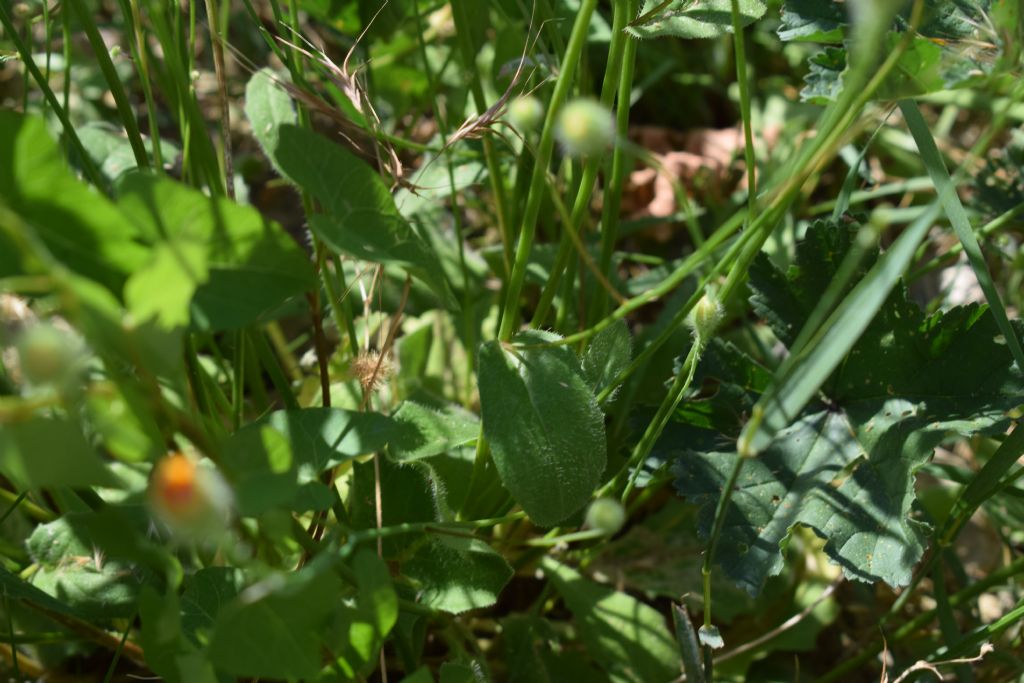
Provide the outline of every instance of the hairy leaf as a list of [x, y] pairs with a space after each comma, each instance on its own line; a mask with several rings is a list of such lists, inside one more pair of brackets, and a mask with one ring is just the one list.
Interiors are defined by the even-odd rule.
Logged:
[[582, 359], [582, 369], [587, 382], [596, 393], [608, 386], [616, 376], [628, 366], [632, 358], [632, 341], [628, 327], [625, 322], [620, 320], [604, 329], [594, 336], [587, 347]]
[[416, 584], [418, 600], [432, 608], [458, 614], [473, 609], [491, 606], [495, 604], [502, 589], [512, 577], [512, 569], [502, 556], [481, 540], [460, 537], [438, 536], [432, 538], [407, 562], [402, 565], [402, 572]]
[[258, 141], [279, 172], [319, 201], [325, 212], [312, 217], [310, 227], [331, 249], [368, 261], [399, 266], [426, 284], [452, 309], [458, 307], [436, 253], [399, 213], [392, 194], [376, 171], [363, 161], [333, 141], [295, 124], [295, 115], [289, 98], [264, 70], [252, 78], [247, 87], [247, 113]]
[[[567, 347], [532, 348], [506, 345], [493, 341], [483, 345], [480, 351], [479, 384], [484, 433], [490, 443], [495, 465], [504, 486], [537, 524], [550, 526], [562, 521], [584, 506], [598, 483], [606, 462], [606, 446], [603, 415], [590, 388], [586, 383], [576, 355]], [[518, 335], [512, 342], [532, 345], [557, 340], [556, 335], [534, 331]]]
[[[658, 10], [663, 0], [646, 0], [640, 14], [642, 22], [631, 24], [627, 30], [632, 34], [641, 38], [664, 36], [673, 36], [690, 39], [700, 39], [713, 38], [733, 32], [731, 0], [674, 0], [662, 9]], [[746, 26], [761, 18], [767, 10], [763, 0], [739, 0], [739, 6], [741, 25]]]

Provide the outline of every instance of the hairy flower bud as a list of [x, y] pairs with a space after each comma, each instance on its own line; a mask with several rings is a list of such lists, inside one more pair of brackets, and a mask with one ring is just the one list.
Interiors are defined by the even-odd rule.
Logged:
[[694, 333], [698, 340], [706, 342], [714, 332], [724, 317], [724, 310], [717, 297], [710, 293], [706, 293], [698, 302], [691, 313], [689, 321]]
[[597, 102], [591, 99], [581, 98], [566, 104], [560, 112], [556, 132], [558, 139], [567, 155], [577, 157], [593, 156], [601, 153], [613, 142], [615, 134], [615, 124], [611, 113]]
[[28, 327], [21, 335], [17, 343], [19, 365], [22, 375], [30, 382], [37, 385], [46, 384], [62, 385], [74, 380], [81, 367], [82, 347], [80, 340], [70, 332], [60, 329], [47, 322]]
[[161, 459], [154, 468], [149, 488], [150, 503], [157, 516], [176, 534], [191, 540], [201, 540], [213, 537], [223, 531], [230, 518], [232, 497], [230, 489], [216, 470], [200, 466], [194, 459], [180, 453], [173, 453]]
[[544, 108], [542, 104], [535, 96], [522, 96], [514, 99], [508, 104], [507, 115], [509, 122], [519, 131], [524, 134], [536, 130], [543, 121], [544, 113]]
[[591, 503], [586, 514], [586, 527], [599, 530], [610, 536], [618, 532], [626, 522], [626, 514], [622, 505], [616, 500], [609, 498], [599, 498]]

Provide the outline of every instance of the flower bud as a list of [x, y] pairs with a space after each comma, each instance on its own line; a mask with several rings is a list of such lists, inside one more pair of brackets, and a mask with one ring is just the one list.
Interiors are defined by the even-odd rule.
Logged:
[[222, 532], [230, 518], [232, 503], [231, 491], [217, 471], [201, 466], [193, 459], [180, 453], [173, 453], [161, 459], [154, 468], [149, 488], [150, 504], [156, 514], [175, 534], [190, 540], [203, 540], [213, 537]]
[[626, 514], [622, 505], [616, 500], [609, 498], [599, 498], [591, 503], [587, 511], [585, 521], [587, 527], [603, 531], [606, 535], [610, 536], [618, 532], [626, 522]]
[[690, 315], [689, 322], [698, 340], [707, 341], [721, 322], [724, 316], [724, 310], [720, 302], [713, 294], [705, 293], [696, 305]]
[[81, 342], [69, 332], [60, 329], [49, 323], [41, 323], [27, 328], [22, 334], [17, 344], [19, 365], [22, 375], [33, 384], [64, 384], [74, 379], [81, 366], [82, 354]]
[[544, 111], [543, 104], [534, 96], [522, 96], [512, 100], [508, 105], [507, 116], [510, 123], [519, 131], [524, 134], [536, 130], [543, 121]]
[[575, 157], [592, 156], [600, 154], [613, 142], [615, 134], [615, 124], [611, 113], [597, 102], [591, 99], [581, 98], [568, 103], [564, 106], [559, 115], [556, 134], [566, 154]]

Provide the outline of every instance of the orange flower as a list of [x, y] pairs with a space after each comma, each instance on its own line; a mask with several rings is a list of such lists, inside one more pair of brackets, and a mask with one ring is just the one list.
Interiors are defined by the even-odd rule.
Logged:
[[158, 516], [177, 534], [194, 537], [210, 536], [222, 530], [230, 517], [231, 497], [230, 490], [215, 470], [202, 467], [192, 458], [180, 453], [172, 453], [159, 461], [154, 468], [149, 488], [150, 502]]

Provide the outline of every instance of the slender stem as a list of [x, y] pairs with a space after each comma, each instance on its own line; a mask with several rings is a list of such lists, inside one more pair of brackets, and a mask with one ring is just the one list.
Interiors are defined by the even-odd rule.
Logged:
[[[602, 273], [608, 278], [611, 274], [613, 253], [618, 234], [622, 194], [626, 178], [630, 171], [631, 161], [623, 145], [617, 145], [613, 151], [610, 174], [604, 194], [601, 220], [600, 224], [601, 246], [599, 265]], [[638, 40], [630, 36], [625, 43], [618, 86], [616, 110], [616, 136], [620, 141], [627, 139], [632, 98], [633, 81]], [[607, 310], [608, 300], [599, 290], [595, 290], [593, 302], [588, 312], [591, 322], [600, 318]], [[637, 4], [636, 0], [631, 0], [628, 4], [628, 12], [630, 16], [636, 13]]]
[[[483, 151], [494, 201], [499, 231], [502, 237], [504, 259], [506, 272], [510, 272], [512, 257], [512, 245], [514, 238], [501, 166], [493, 141], [486, 134], [482, 139]], [[477, 73], [477, 68], [467, 6], [471, 0], [451, 0], [452, 16], [456, 31], [456, 38], [465, 73]], [[469, 78], [470, 88], [478, 114], [482, 114], [488, 109], [481, 78]]]
[[549, 104], [533, 170], [518, 242], [507, 291], [498, 338], [508, 342], [519, 325], [519, 303], [533, 241], [542, 200], [546, 193], [547, 171], [553, 153], [556, 118], [567, 96], [586, 41], [587, 31], [598, 0], [582, 0], [578, 12]]
[[138, 127], [136, 118], [126, 92], [113, 64], [109, 53], [95, 23], [93, 15], [85, 6], [83, 0], [67, 0], [77, 15], [91, 45], [92, 49], [112, 95], [120, 118], [123, 124], [138, 167], [147, 170], [150, 165]]
[[233, 199], [235, 195], [230, 122], [230, 111], [226, 81], [224, 50], [223, 46], [225, 38], [220, 29], [216, 0], [205, 0], [208, 27], [213, 50], [214, 69], [218, 85], [218, 93], [220, 101], [220, 133], [222, 149], [224, 186], [228, 197]]
[[756, 215], [756, 163], [752, 132], [751, 107], [748, 80], [748, 70], [745, 52], [745, 36], [742, 24], [738, 0], [731, 0], [731, 7], [737, 78], [739, 89], [741, 111], [745, 142], [744, 153], [746, 166], [748, 186], [748, 221], [752, 221]]
[[44, 97], [48, 102], [61, 123], [64, 134], [70, 141], [78, 155], [80, 164], [85, 175], [93, 185], [102, 190], [106, 189], [101, 175], [78, 136], [68, 116], [67, 108], [61, 105], [36, 64], [32, 55], [30, 47], [21, 37], [16, 30], [7, 10], [7, 3], [0, 2], [0, 23], [8, 37], [13, 43], [27, 71], [40, 87]]
[[[563, 226], [563, 234], [555, 260], [533, 316], [531, 327], [538, 328], [543, 325], [558, 288], [558, 283], [571, 255], [573, 236], [579, 235], [584, 217], [589, 210], [601, 161], [601, 157], [593, 156], [584, 160], [584, 165], [569, 224]], [[613, 21], [608, 59], [601, 89], [600, 102], [605, 107], [610, 107], [614, 101], [620, 80], [620, 73], [627, 43], [634, 42], [624, 30], [630, 15], [630, 0], [616, 0], [613, 9]], [[617, 152], [620, 145], [616, 144]]]

